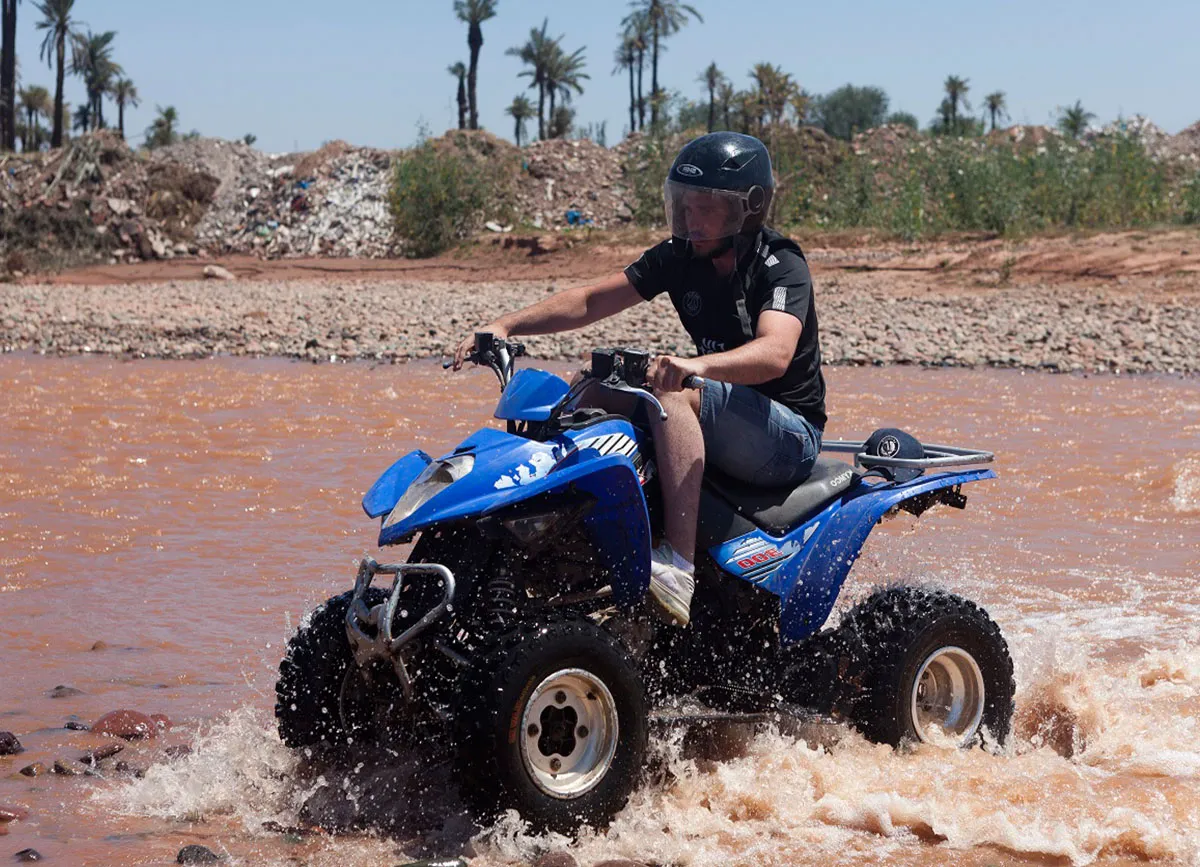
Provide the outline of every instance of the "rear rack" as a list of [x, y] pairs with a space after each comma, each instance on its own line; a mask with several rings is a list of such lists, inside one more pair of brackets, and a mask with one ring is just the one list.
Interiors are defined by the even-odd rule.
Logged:
[[993, 462], [995, 458], [994, 453], [982, 450], [938, 445], [922, 445], [927, 456], [923, 458], [903, 458], [872, 455], [865, 452], [865, 441], [831, 440], [822, 443], [822, 451], [855, 454], [855, 467], [886, 467], [928, 469], [947, 467], [965, 466]]

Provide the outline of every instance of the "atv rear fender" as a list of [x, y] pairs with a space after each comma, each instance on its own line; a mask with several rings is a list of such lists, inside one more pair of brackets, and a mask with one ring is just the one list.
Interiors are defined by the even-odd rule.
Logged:
[[966, 501], [957, 490], [962, 484], [995, 477], [995, 473], [987, 468], [919, 477], [903, 484], [864, 481], [848, 492], [844, 504], [826, 519], [822, 518], [801, 554], [781, 567], [781, 639], [784, 644], [800, 641], [820, 628], [827, 618], [850, 570], [871, 530], [886, 513], [909, 500], [910, 509], [919, 513], [936, 502], [946, 502], [961, 508]]

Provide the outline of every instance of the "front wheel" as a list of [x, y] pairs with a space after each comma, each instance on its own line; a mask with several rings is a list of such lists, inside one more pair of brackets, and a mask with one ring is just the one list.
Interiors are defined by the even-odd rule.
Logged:
[[582, 824], [604, 825], [624, 806], [640, 775], [647, 744], [647, 711], [642, 684], [635, 663], [616, 638], [588, 619], [571, 618], [540, 625], [522, 623], [499, 637], [477, 660], [461, 688], [456, 713], [458, 769], [464, 798], [483, 819], [512, 808], [536, 828], [572, 833]]
[[1009, 735], [1014, 707], [1013, 663], [1001, 631], [982, 608], [967, 600], [945, 592], [913, 587], [900, 586], [882, 589], [851, 610], [831, 637], [839, 672], [835, 709], [847, 716], [868, 739], [897, 746], [908, 741], [965, 747], [986, 738], [1002, 746]]
[[[365, 689], [346, 633], [346, 617], [353, 595], [348, 592], [328, 600], [311, 613], [289, 641], [276, 686], [276, 714], [281, 740], [291, 748], [300, 748], [318, 745], [341, 746], [372, 737], [369, 725], [370, 713], [363, 695]], [[365, 599], [369, 607], [386, 600], [387, 594], [379, 588], [368, 588]]]

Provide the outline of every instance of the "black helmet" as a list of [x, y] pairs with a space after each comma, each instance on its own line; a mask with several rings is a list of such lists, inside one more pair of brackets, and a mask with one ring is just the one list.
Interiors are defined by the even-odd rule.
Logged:
[[[761, 141], [751, 136], [730, 132], [715, 132], [696, 138], [684, 146], [676, 157], [667, 176], [664, 191], [667, 222], [673, 236], [684, 241], [717, 241], [755, 232], [763, 225], [774, 191], [774, 182], [769, 153]], [[707, 221], [696, 216], [695, 207], [708, 203], [715, 215]], [[689, 226], [688, 205], [693, 206], [693, 218]]]

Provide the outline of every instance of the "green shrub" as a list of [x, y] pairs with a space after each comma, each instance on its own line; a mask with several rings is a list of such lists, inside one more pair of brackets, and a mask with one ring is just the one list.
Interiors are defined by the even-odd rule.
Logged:
[[1180, 222], [1189, 225], [1200, 225], [1200, 174], [1199, 172], [1181, 186], [1179, 218]]
[[516, 166], [501, 153], [480, 153], [478, 142], [449, 136], [444, 140], [424, 140], [398, 158], [395, 164], [390, 203], [396, 234], [406, 242], [406, 251], [414, 257], [427, 257], [441, 253], [472, 234], [487, 219], [507, 219], [511, 210], [508, 192]]

